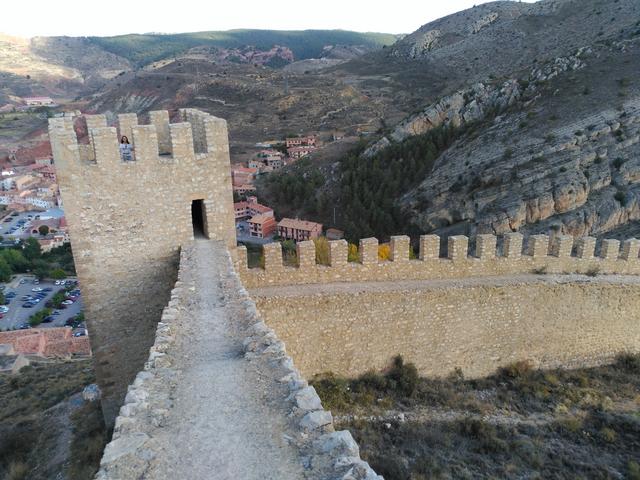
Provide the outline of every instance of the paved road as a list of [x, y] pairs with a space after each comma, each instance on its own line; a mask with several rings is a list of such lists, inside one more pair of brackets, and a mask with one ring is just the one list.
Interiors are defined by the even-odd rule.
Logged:
[[[41, 282], [37, 285], [33, 283], [34, 277], [30, 276], [20, 275], [7, 284], [0, 284], [5, 286], [4, 293], [12, 292], [16, 292], [16, 297], [12, 299], [8, 305], [10, 311], [4, 314], [4, 318], [0, 319], [0, 330], [8, 330], [16, 328], [23, 323], [27, 323], [30, 316], [44, 308], [47, 300], [53, 297], [56, 292], [65, 287], [56, 285], [52, 282]], [[75, 303], [60, 311], [60, 314], [55, 316], [55, 320], [50, 323], [43, 323], [38, 328], [57, 327], [64, 326], [66, 320], [77, 315], [83, 308], [80, 297]], [[21, 300], [21, 296], [34, 294], [32, 289], [37, 287], [44, 288], [53, 288], [44, 299], [34, 307], [30, 308], [22, 308], [25, 301]], [[26, 282], [20, 283], [22, 279]]]
[[221, 244], [205, 240], [198, 240], [186, 268], [184, 282], [193, 286], [193, 294], [189, 302], [189, 310], [179, 322], [184, 326], [176, 339], [176, 355], [180, 356], [180, 367], [170, 420], [153, 434], [154, 450], [164, 452], [154, 459], [144, 478], [165, 479], [276, 480], [300, 480], [306, 478], [298, 450], [286, 442], [285, 434], [293, 435], [287, 423], [287, 409], [283, 404], [284, 393], [278, 390], [284, 387], [266, 379], [242, 355], [242, 332], [237, 324], [245, 307], [232, 297], [227, 297], [235, 288], [229, 273], [231, 269], [225, 249]]

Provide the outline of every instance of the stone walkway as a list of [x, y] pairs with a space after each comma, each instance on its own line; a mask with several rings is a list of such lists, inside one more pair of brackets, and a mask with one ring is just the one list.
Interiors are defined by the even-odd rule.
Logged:
[[287, 438], [296, 436], [287, 417], [288, 410], [281, 400], [287, 395], [286, 387], [271, 380], [259, 371], [259, 366], [243, 358], [242, 342], [243, 334], [237, 320], [242, 314], [242, 306], [230, 294], [229, 259], [223, 246], [207, 240], [199, 240], [187, 261], [199, 267], [186, 269], [194, 278], [184, 278], [183, 282], [192, 294], [188, 318], [180, 318], [175, 348], [177, 364], [181, 366], [176, 382], [173, 408], [166, 425], [154, 432], [150, 447], [156, 453], [144, 477], [148, 479], [240, 479], [244, 480], [261, 479], [299, 479], [306, 478], [298, 449], [288, 443]]

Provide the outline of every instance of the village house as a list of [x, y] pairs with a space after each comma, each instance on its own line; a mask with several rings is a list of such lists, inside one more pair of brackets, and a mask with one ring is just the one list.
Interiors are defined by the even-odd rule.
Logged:
[[280, 152], [275, 150], [261, 150], [256, 156], [248, 162], [248, 168], [254, 168], [266, 172], [280, 169], [284, 165], [283, 158], [284, 155]]
[[233, 185], [237, 186], [249, 184], [253, 184], [253, 182], [258, 171], [257, 169], [253, 168], [248, 168], [240, 166], [233, 166], [231, 171], [232, 177], [232, 181]]
[[337, 229], [333, 228], [329, 228], [326, 232], [326, 238], [331, 241], [334, 240], [340, 240], [344, 238], [344, 231]]
[[315, 147], [317, 141], [315, 136], [307, 136], [303, 137], [297, 137], [287, 138], [285, 143], [287, 148], [305, 146], [311, 146]]
[[50, 97], [42, 96], [36, 96], [32, 97], [25, 97], [21, 100], [28, 106], [51, 106], [56, 104]]
[[278, 235], [282, 238], [288, 240], [301, 241], [319, 238], [318, 237], [322, 234], [322, 224], [298, 219], [283, 218], [278, 224]]
[[38, 243], [40, 244], [42, 252], [46, 253], [51, 251], [52, 249], [57, 248], [63, 245], [68, 242], [68, 238], [65, 234], [56, 233], [58, 234], [51, 235], [45, 238], [38, 239]]
[[233, 192], [238, 194], [241, 195], [245, 195], [249, 193], [253, 193], [256, 191], [256, 187], [254, 185], [248, 184], [244, 184], [246, 185], [233, 186]]
[[266, 238], [270, 236], [275, 232], [277, 228], [277, 224], [275, 219], [273, 215], [264, 214], [260, 214], [255, 216], [248, 220], [250, 236], [256, 238]]
[[246, 201], [234, 203], [235, 217], [236, 221], [248, 219], [256, 215], [268, 215], [273, 217], [275, 215], [272, 208], [259, 204], [256, 196], [250, 196]]
[[288, 156], [294, 159], [299, 159], [307, 155], [316, 150], [315, 146], [299, 146], [297, 147], [292, 147], [287, 149]]

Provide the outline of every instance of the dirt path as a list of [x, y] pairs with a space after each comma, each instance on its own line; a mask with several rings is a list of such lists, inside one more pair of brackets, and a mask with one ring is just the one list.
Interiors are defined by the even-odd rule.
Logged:
[[234, 321], [241, 306], [234, 303], [233, 293], [223, 287], [228, 281], [228, 259], [223, 248], [211, 241], [201, 240], [196, 242], [193, 257], [188, 260], [199, 267], [186, 269], [195, 277], [184, 279], [194, 293], [190, 310], [191, 317], [182, 322], [183, 328], [177, 337], [176, 346], [182, 368], [175, 394], [175, 404], [169, 424], [162, 428], [154, 442], [163, 449], [163, 454], [155, 457], [145, 478], [170, 479], [295, 479], [305, 478], [301, 459], [296, 448], [288, 444], [285, 435], [291, 435], [281, 394], [273, 383], [262, 377], [256, 367], [242, 357], [242, 335]]

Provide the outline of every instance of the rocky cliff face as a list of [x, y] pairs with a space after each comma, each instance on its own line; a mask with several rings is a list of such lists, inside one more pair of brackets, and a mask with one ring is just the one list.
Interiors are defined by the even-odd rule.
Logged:
[[[512, 95], [498, 95], [505, 88], [495, 89], [488, 96], [485, 89], [477, 88], [481, 99], [493, 99], [481, 102], [459, 93], [430, 107], [398, 126], [390, 137], [399, 139], [442, 123], [463, 124], [470, 118], [482, 122], [441, 156], [430, 175], [402, 200], [411, 211], [415, 222], [422, 230], [473, 233], [502, 233], [513, 231], [545, 232], [550, 230], [574, 235], [603, 234], [640, 217], [640, 85], [632, 73], [640, 61], [640, 35], [623, 41], [600, 45], [569, 59], [558, 59], [551, 64], [533, 70], [528, 82], [514, 84]], [[498, 98], [514, 99], [501, 103], [507, 107], [495, 118], [482, 117], [487, 108], [470, 109], [470, 105], [495, 105]], [[526, 85], [526, 97], [521, 88]]]

